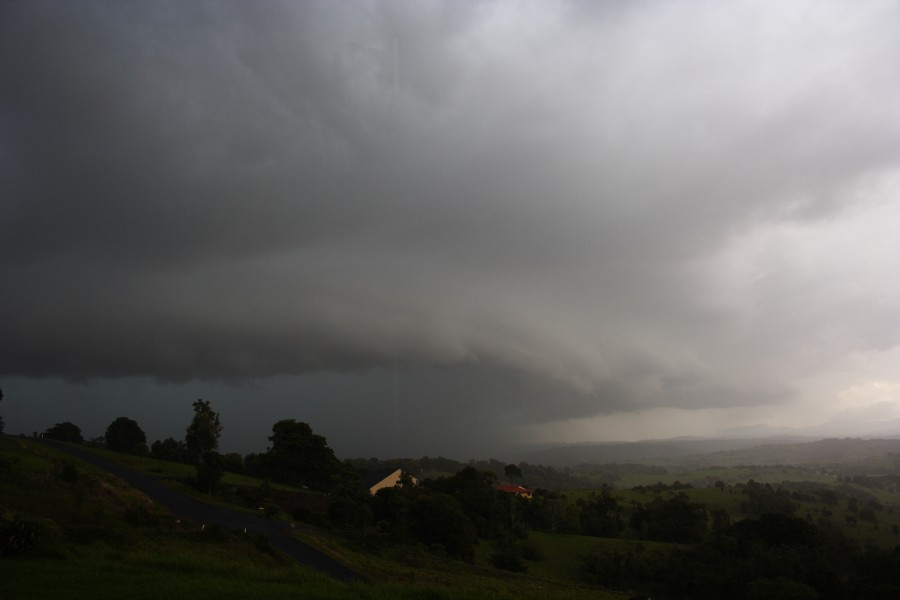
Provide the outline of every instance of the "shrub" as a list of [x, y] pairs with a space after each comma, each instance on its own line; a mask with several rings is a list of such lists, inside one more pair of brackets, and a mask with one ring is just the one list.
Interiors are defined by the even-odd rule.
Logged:
[[149, 505], [141, 503], [133, 505], [127, 509], [124, 516], [126, 521], [132, 525], [138, 527], [155, 527], [159, 525], [159, 515], [151, 509]]
[[71, 486], [77, 484], [79, 477], [79, 473], [76, 467], [70, 462], [62, 460], [53, 460], [53, 478]]
[[5, 511], [0, 516], [0, 554], [19, 554], [37, 545], [43, 541], [50, 529], [51, 521], [19, 512]]
[[508, 571], [517, 572], [523, 572], [528, 569], [524, 562], [524, 553], [523, 544], [518, 540], [510, 536], [504, 536], [496, 540], [495, 551], [491, 558], [491, 562], [496, 568]]

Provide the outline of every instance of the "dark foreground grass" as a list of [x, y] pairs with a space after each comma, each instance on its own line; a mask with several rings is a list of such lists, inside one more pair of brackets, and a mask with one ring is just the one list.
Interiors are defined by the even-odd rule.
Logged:
[[63, 556], [19, 556], [0, 559], [3, 583], [0, 599], [98, 600], [126, 598], [132, 600], [188, 597], [194, 599], [250, 598], [395, 599], [421, 599], [556, 598], [574, 600], [593, 598], [623, 598], [622, 594], [609, 594], [596, 590], [559, 587], [537, 579], [514, 575], [455, 574], [452, 578], [431, 568], [415, 569], [394, 567], [394, 575], [399, 578], [412, 577], [418, 581], [386, 581], [358, 584], [344, 584], [295, 565], [270, 564], [248, 555], [236, 561], [240, 551], [218, 549], [213, 551], [189, 542], [170, 540], [162, 543], [144, 543], [139, 551], [95, 545]]

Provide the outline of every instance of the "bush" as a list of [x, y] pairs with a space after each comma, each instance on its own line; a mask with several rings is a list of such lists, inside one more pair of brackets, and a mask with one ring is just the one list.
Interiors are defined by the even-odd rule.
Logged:
[[528, 569], [524, 562], [524, 551], [523, 544], [512, 536], [505, 536], [500, 538], [496, 541], [494, 554], [491, 557], [491, 562], [496, 568], [513, 572], [523, 572]]
[[159, 525], [159, 515], [150, 508], [147, 504], [140, 503], [133, 505], [127, 509], [124, 516], [126, 521], [132, 525], [138, 527], [155, 527]]
[[79, 473], [76, 467], [71, 462], [60, 460], [53, 460], [53, 478], [71, 486], [77, 484], [79, 477]]
[[522, 544], [522, 555], [526, 560], [535, 561], [541, 561], [544, 557], [541, 548], [535, 543], [529, 541]]
[[50, 530], [51, 521], [19, 512], [7, 511], [0, 514], [0, 554], [20, 554], [42, 542]]

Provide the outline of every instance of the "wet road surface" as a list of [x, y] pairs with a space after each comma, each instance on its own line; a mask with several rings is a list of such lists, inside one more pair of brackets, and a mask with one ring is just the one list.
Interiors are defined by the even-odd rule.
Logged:
[[41, 442], [98, 467], [120, 478], [169, 510], [177, 517], [202, 524], [215, 524], [230, 530], [242, 530], [267, 536], [270, 545], [304, 565], [343, 581], [364, 581], [362, 577], [337, 561], [292, 536], [290, 524], [266, 519], [256, 515], [204, 503], [163, 485], [155, 478], [75, 446], [42, 439]]

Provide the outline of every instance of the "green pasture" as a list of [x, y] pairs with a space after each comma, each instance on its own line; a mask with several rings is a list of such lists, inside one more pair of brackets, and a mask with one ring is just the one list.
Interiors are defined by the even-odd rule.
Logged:
[[[119, 480], [45, 446], [0, 435], [0, 513], [15, 514], [43, 523], [39, 543], [16, 555], [0, 555], [0, 600], [23, 598], [38, 599], [100, 600], [127, 597], [133, 600], [190, 597], [195, 599], [262, 598], [439, 599], [547, 598], [616, 600], [628, 595], [556, 581], [547, 581], [531, 574], [513, 574], [447, 559], [416, 548], [385, 548], [383, 552], [363, 551], [326, 532], [303, 534], [305, 538], [372, 580], [367, 584], [345, 584], [328, 578], [283, 558], [251, 536], [183, 523], [177, 525], [168, 514], [135, 511], [136, 507], [147, 506], [144, 498]], [[155, 472], [155, 460], [127, 458]], [[159, 465], [166, 474], [178, 476], [181, 465]]]
[[[420, 548], [404, 546], [384, 546], [375, 551], [362, 549], [348, 544], [340, 538], [324, 532], [298, 532], [298, 537], [317, 547], [372, 580], [406, 586], [411, 585], [433, 590], [468, 590], [474, 599], [483, 593], [487, 597], [512, 597], [518, 595], [528, 598], [562, 598], [574, 600], [593, 598], [604, 600], [626, 598], [628, 593], [596, 589], [576, 584], [577, 578], [565, 576], [571, 571], [577, 575], [577, 563], [580, 546], [563, 543], [565, 555], [557, 557], [553, 552], [549, 553], [551, 564], [545, 558], [538, 561], [527, 561], [527, 571], [523, 573], [512, 573], [498, 570], [491, 565], [490, 557], [494, 550], [494, 542], [482, 539], [476, 547], [475, 557], [472, 564], [454, 560], [427, 552]], [[554, 538], [553, 534], [530, 533], [530, 536]], [[560, 570], [552, 564], [574, 561]], [[603, 540], [585, 537], [585, 541], [595, 545]], [[561, 536], [579, 538], [584, 536]]]
[[[119, 453], [104, 449], [85, 446], [83, 448], [98, 455], [127, 466], [137, 471], [163, 479], [172, 480], [179, 480], [193, 476], [197, 473], [195, 466], [186, 464], [159, 460], [148, 456], [141, 456]], [[256, 487], [262, 483], [260, 479], [246, 475], [229, 472], [225, 472], [219, 485]], [[273, 489], [294, 490], [292, 487], [277, 483], [269, 484]]]
[[531, 531], [528, 539], [539, 548], [542, 556], [541, 560], [528, 563], [528, 572], [533, 575], [552, 580], [569, 581], [579, 579], [579, 566], [586, 555], [591, 552], [601, 550], [609, 551], [613, 550], [625, 553], [641, 548], [646, 551], [664, 551], [670, 549], [673, 545], [653, 542], [642, 542], [634, 540], [596, 537]]
[[614, 489], [628, 489], [638, 486], [651, 486], [657, 483], [670, 485], [677, 481], [683, 484], [689, 484], [695, 487], [713, 486], [719, 480], [728, 485], [745, 482], [751, 479], [760, 483], [777, 483], [783, 481], [807, 481], [819, 483], [831, 483], [836, 481], [836, 475], [823, 470], [804, 466], [787, 466], [750, 466], [694, 468], [667, 467], [665, 473], [649, 474], [637, 472], [621, 474], [613, 483]]

